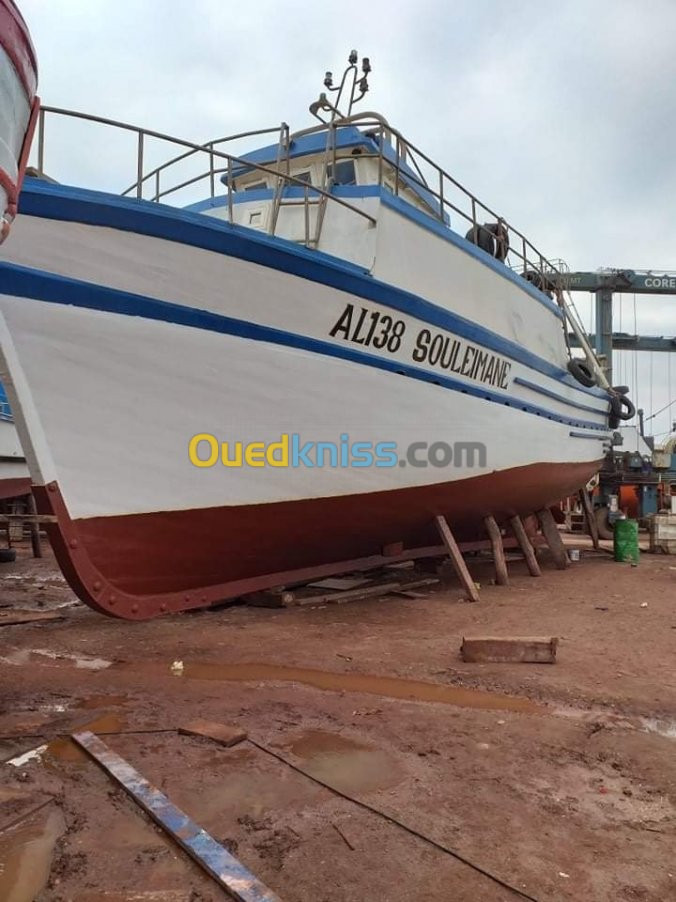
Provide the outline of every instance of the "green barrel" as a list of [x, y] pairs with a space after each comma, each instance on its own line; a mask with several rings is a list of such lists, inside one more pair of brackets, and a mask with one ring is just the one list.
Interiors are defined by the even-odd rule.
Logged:
[[638, 521], [630, 519], [617, 519], [614, 524], [614, 557], [616, 561], [638, 563], [639, 559], [638, 530]]

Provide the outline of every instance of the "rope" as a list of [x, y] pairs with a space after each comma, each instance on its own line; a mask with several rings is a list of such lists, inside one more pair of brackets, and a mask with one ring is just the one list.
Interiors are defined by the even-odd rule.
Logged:
[[[650, 416], [646, 418], [646, 422], [653, 419], [658, 416], [658, 415], [672, 406], [676, 403], [676, 397], [673, 400]], [[666, 431], [671, 431], [670, 429]]]
[[472, 861], [461, 854], [413, 828], [389, 814], [338, 789], [291, 762], [283, 756], [260, 744], [249, 737], [247, 741], [260, 750], [273, 757], [293, 770], [328, 790], [335, 795], [353, 804], [378, 816], [437, 849], [449, 855], [505, 889], [530, 902], [540, 902], [535, 897], [531, 896]]

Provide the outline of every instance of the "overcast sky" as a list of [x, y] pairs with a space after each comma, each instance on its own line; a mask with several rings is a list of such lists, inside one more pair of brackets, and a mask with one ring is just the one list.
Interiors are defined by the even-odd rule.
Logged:
[[[366, 107], [380, 112], [467, 187], [523, 231], [549, 258], [563, 258], [573, 270], [613, 267], [676, 270], [676, 0], [415, 0], [342, 0], [338, 3], [211, 0], [19, 0], [37, 49], [42, 102], [127, 121], [200, 142], [244, 130], [288, 122], [294, 130], [310, 124], [307, 105], [318, 96], [326, 68], [340, 74], [351, 47], [370, 57], [373, 67]], [[648, 415], [676, 397], [676, 356], [669, 354], [639, 355], [637, 388], [632, 354], [619, 354], [614, 381], [629, 384]], [[121, 164], [121, 151], [111, 145], [109, 159], [98, 135], [96, 143], [80, 145], [68, 178], [90, 187], [111, 186], [111, 172]], [[642, 334], [676, 335], [676, 298], [637, 297], [637, 328]], [[655, 433], [666, 431], [676, 416], [676, 405], [651, 421]], [[622, 330], [634, 330], [633, 297], [623, 296]], [[590, 321], [587, 295], [575, 295], [585, 323]], [[129, 184], [135, 180], [132, 152], [123, 156]], [[614, 326], [620, 328], [618, 301]]]

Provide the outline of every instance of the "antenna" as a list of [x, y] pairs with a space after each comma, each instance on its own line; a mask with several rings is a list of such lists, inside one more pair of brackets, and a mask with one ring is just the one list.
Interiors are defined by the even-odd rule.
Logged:
[[[358, 67], [358, 51], [353, 49], [349, 52], [348, 65], [343, 74], [339, 84], [334, 85], [332, 71], [326, 71], [323, 83], [328, 92], [337, 94], [335, 100], [332, 104], [325, 92], [320, 93], [319, 100], [310, 105], [310, 112], [323, 123], [327, 121], [320, 115], [320, 111], [330, 114], [330, 121], [339, 118], [350, 118], [353, 106], [361, 100], [369, 90], [368, 75], [372, 70], [369, 58], [363, 57], [361, 63], [361, 71]], [[342, 112], [341, 107], [342, 103], [347, 103], [347, 114]]]

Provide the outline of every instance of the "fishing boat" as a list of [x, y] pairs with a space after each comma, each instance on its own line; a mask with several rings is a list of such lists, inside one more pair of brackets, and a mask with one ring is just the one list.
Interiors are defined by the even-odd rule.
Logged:
[[[559, 286], [557, 269], [516, 228], [485, 206], [378, 113], [354, 111], [368, 89], [370, 63], [353, 52], [340, 81], [327, 72], [320, 98], [309, 107], [315, 124], [294, 132], [285, 124], [200, 144], [106, 118], [43, 106], [37, 129], [37, 178], [26, 179], [12, 239], [0, 253], [0, 350], [9, 393], [41, 513], [55, 516], [49, 535], [64, 573], [81, 600], [107, 614], [136, 620], [207, 605], [244, 594], [427, 553], [439, 545], [433, 518], [444, 515], [460, 542], [480, 538], [487, 513], [503, 525], [510, 516], [531, 513], [578, 489], [593, 475], [630, 401], [609, 386]], [[115, 130], [134, 139], [133, 182], [118, 194], [60, 182], [45, 145], [60, 125]], [[173, 143], [172, 157], [153, 166], [148, 147], [156, 141]], [[577, 333], [585, 357], [572, 357], [568, 329]]]
[[[34, 49], [25, 22], [12, 0], [0, 0], [0, 244], [6, 239], [17, 211], [18, 197], [27, 161], [39, 105], [36, 95], [37, 71]], [[27, 494], [30, 490], [30, 478], [15, 427], [7, 396], [0, 381], [0, 502]]]

